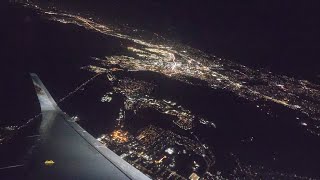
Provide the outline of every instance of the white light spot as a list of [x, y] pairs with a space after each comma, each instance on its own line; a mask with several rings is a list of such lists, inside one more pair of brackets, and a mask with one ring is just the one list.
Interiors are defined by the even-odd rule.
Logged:
[[169, 154], [170, 154], [170, 155], [174, 153], [174, 149], [173, 148], [169, 148], [164, 151]]

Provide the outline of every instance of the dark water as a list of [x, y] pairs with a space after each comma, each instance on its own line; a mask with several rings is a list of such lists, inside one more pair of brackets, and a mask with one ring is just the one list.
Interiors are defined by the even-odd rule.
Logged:
[[[129, 23], [133, 26], [162, 34], [189, 45], [258, 68], [266, 68], [272, 71], [317, 81], [319, 49], [318, 20], [314, 13], [316, 7], [312, 5], [288, 7], [281, 5], [248, 4], [190, 3], [177, 3], [153, 1], [149, 3], [143, 1], [133, 5], [122, 0], [109, 6], [99, 1], [100, 6], [83, 2], [72, 11], [86, 9], [98, 16], [104, 15], [103, 21], [110, 19]], [[149, 82], [156, 82], [160, 87], [153, 93], [156, 97], [174, 100], [198, 115], [207, 117], [217, 125], [216, 129], [197, 126], [194, 132], [198, 134], [200, 140], [208, 144], [213, 150], [216, 160], [216, 169], [226, 175], [232, 173], [235, 163], [230, 153], [235, 154], [243, 163], [259, 167], [263, 164], [268, 170], [310, 177], [319, 177], [320, 145], [319, 137], [312, 135], [304, 130], [295, 119], [296, 112], [271, 103], [273, 115], [268, 115], [263, 111], [256, 110], [256, 103], [246, 101], [222, 90], [212, 90], [204, 86], [193, 86], [149, 72], [139, 72], [137, 73], [125, 73], [121, 75]], [[28, 73], [33, 72], [38, 74], [56, 100], [60, 99], [93, 75], [79, 68], [92, 63], [90, 57], [98, 57], [115, 54], [119, 54], [125, 50], [118, 39], [111, 37], [106, 37], [73, 25], [64, 25], [42, 19], [35, 11], [14, 5], [8, 5], [3, 18], [6, 35], [1, 56], [4, 62], [4, 96], [2, 108], [5, 110], [0, 121], [1, 126], [16, 124], [35, 115], [40, 111]], [[100, 102], [101, 97], [112, 85], [105, 82], [106, 76], [99, 76], [96, 81], [88, 84], [85, 89], [61, 104], [61, 108], [71, 115], [77, 115], [82, 118], [81, 124], [95, 136], [107, 132], [111, 132], [120, 107], [123, 101], [122, 97], [115, 97], [110, 104]], [[132, 123], [133, 132], [148, 124], [152, 124], [181, 133], [179, 129], [168, 125], [156, 112], [148, 111], [138, 123]], [[73, 1], [64, 3], [58, 2], [58, 6], [68, 9], [72, 9]], [[11, 151], [6, 161], [17, 158], [18, 152]], [[20, 136], [31, 135], [33, 131], [31, 127]], [[23, 152], [24, 148], [2, 146], [0, 149], [16, 148]], [[18, 143], [25, 148], [29, 143]], [[13, 140], [19, 142], [19, 138]]]

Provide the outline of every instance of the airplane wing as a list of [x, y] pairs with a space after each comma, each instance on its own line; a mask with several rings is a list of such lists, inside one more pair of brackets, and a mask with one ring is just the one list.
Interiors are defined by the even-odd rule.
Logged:
[[40, 133], [40, 142], [32, 149], [30, 160], [26, 174], [27, 178], [34, 179], [113, 179], [111, 180], [119, 179], [123, 180], [128, 179], [139, 179], [146, 180], [150, 178], [122, 159], [120, 157], [98, 141], [69, 117], [69, 116], [60, 109], [36, 74], [31, 74], [31, 75], [40, 104], [42, 115], [42, 120], [39, 131]]

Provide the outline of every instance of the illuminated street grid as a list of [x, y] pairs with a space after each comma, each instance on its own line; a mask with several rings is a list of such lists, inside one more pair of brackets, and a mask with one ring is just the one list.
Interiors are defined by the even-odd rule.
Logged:
[[[63, 23], [75, 24], [96, 32], [109, 36], [131, 41], [133, 43], [127, 49], [130, 55], [110, 56], [102, 58], [93, 58], [101, 61], [101, 68], [117, 68], [114, 70], [141, 71], [152, 71], [188, 83], [193, 84], [189, 78], [195, 78], [207, 82], [208, 86], [215, 89], [223, 89], [234, 93], [239, 96], [251, 101], [262, 100], [266, 102], [272, 102], [300, 112], [316, 121], [320, 120], [320, 107], [319, 103], [320, 95], [320, 86], [304, 80], [298, 80], [285, 76], [276, 75], [270, 72], [263, 72], [259, 70], [254, 70], [247, 67], [230, 61], [206, 54], [198, 50], [179, 44], [171, 42], [166, 42], [157, 35], [150, 41], [144, 40], [138, 35], [136, 29], [122, 29], [97, 23], [92, 20], [80, 16], [66, 13], [60, 13], [42, 9], [38, 7], [32, 6], [37, 9], [51, 20]], [[308, 131], [319, 136], [320, 128], [317, 122], [309, 122], [306, 127]]]
[[[125, 97], [123, 107], [119, 112], [118, 123], [112, 133], [102, 135], [97, 139], [105, 144], [124, 159], [145, 173], [155, 178], [174, 179], [187, 179], [192, 177], [196, 179], [199, 175], [202, 179], [223, 179], [220, 172], [212, 170], [215, 160], [211, 147], [201, 143], [192, 130], [196, 121], [212, 128], [216, 128], [214, 123], [203, 118], [195, 115], [189, 110], [174, 102], [164, 99], [158, 99], [149, 94], [155, 86], [150, 83], [133, 79], [117, 77], [117, 71], [151, 71], [179, 81], [193, 85], [198, 85], [190, 79], [196, 79], [206, 82], [208, 87], [215, 89], [223, 89], [249, 101], [261, 101], [275, 103], [306, 115], [313, 121], [305, 122], [298, 114], [296, 119], [309, 132], [316, 135], [320, 135], [320, 86], [304, 80], [298, 80], [285, 76], [276, 75], [270, 72], [263, 72], [259, 70], [253, 70], [247, 67], [230, 61], [206, 54], [198, 50], [179, 44], [167, 41], [157, 35], [151, 40], [144, 40], [137, 29], [123, 29], [94, 22], [91, 18], [86, 18], [82, 16], [42, 9], [32, 4], [26, 4], [26, 6], [33, 8], [50, 20], [67, 24], [75, 24], [94, 32], [119, 38], [131, 42], [127, 48], [127, 52], [122, 55], [101, 57], [92, 57], [94, 64], [82, 68], [97, 74], [105, 74], [108, 81], [112, 83], [114, 89], [110, 92], [106, 92], [100, 101], [106, 103], [111, 102], [114, 94], [120, 94]], [[174, 117], [172, 123], [186, 132], [188, 137], [152, 125], [142, 128], [137, 135], [126, 131], [126, 112], [130, 111], [139, 114], [139, 110], [150, 108], [162, 114], [166, 114]], [[237, 165], [232, 175], [236, 178], [245, 176], [253, 178], [266, 177], [308, 179], [304, 177], [276, 172], [259, 167], [241, 164], [237, 159]], [[177, 166], [177, 159], [181, 156], [189, 160], [194, 158], [198, 160], [188, 161], [191, 170], [186, 173]], [[263, 108], [257, 104], [257, 108]]]
[[135, 137], [128, 132], [121, 130], [116, 130], [111, 133], [111, 135], [105, 134], [97, 139], [104, 144], [105, 144], [121, 157], [143, 172], [153, 177], [163, 177], [166, 179], [172, 178], [173, 179], [186, 179], [185, 175], [179, 173], [176, 167], [176, 160], [179, 156], [191, 159], [191, 156], [198, 156], [194, 159], [205, 162], [205, 167], [200, 166], [196, 160], [193, 161], [189, 164], [184, 164], [184, 166], [190, 166], [190, 173], [201, 171], [201, 175], [213, 178], [214, 176], [210, 173], [208, 171], [215, 161], [211, 151], [205, 148], [197, 142], [169, 131], [151, 125], [141, 130]]

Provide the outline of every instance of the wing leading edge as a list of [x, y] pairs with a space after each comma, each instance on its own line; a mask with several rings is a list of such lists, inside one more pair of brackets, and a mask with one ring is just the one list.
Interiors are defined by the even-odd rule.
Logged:
[[[93, 137], [61, 110], [41, 81], [36, 74], [30, 74], [40, 103], [42, 115], [42, 120], [39, 131], [40, 135], [40, 141], [32, 151], [28, 168], [26, 172], [28, 178], [33, 179], [107, 179], [150, 179], [150, 178], [125, 161]], [[52, 160], [55, 163], [50, 166], [46, 166], [44, 163]]]

